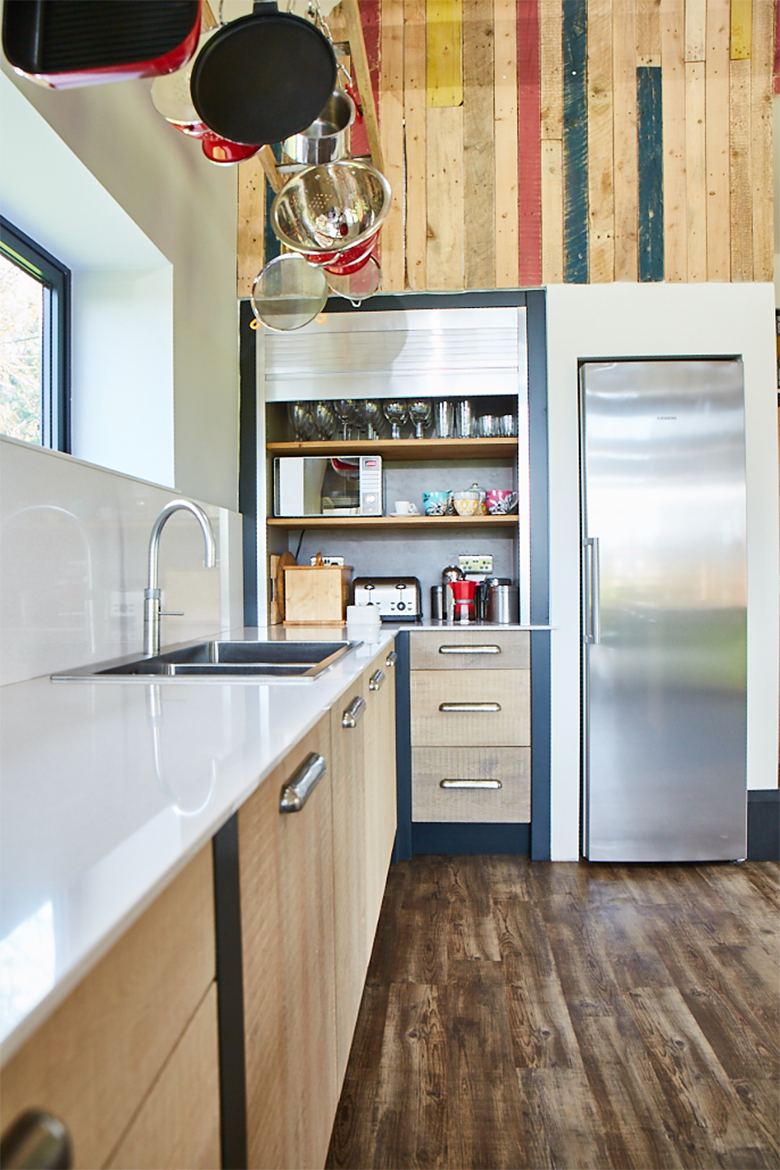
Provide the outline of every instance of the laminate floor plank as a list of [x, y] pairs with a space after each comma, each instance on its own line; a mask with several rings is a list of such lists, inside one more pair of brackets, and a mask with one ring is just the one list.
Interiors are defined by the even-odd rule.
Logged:
[[496, 961], [500, 960], [499, 941], [490, 894], [490, 888], [475, 864], [480, 859], [472, 857], [458, 857], [452, 859], [450, 870], [449, 905], [448, 961], [482, 959]]
[[607, 865], [532, 862], [518, 857], [416, 857], [391, 871], [326, 1166], [330, 1167], [457, 1170], [579, 1170], [779, 1170], [780, 1066], [778, 1056], [780, 1021], [779, 865]]

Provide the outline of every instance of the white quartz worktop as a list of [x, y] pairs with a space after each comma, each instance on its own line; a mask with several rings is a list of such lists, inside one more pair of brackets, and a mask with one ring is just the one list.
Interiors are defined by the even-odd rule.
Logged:
[[[181, 869], [245, 801], [281, 759], [352, 684], [372, 658], [389, 643], [396, 630], [383, 628], [376, 641], [363, 643], [332, 666], [318, 680], [259, 683], [187, 679], [148, 683], [52, 682], [48, 676], [0, 687], [0, 1056], [5, 1062]], [[276, 626], [268, 630], [224, 631], [222, 636], [338, 640], [345, 632], [334, 627], [288, 631]]]

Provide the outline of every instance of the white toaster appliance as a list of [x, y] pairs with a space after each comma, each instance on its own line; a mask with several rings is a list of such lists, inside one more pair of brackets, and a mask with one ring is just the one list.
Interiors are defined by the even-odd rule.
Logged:
[[379, 607], [380, 616], [383, 621], [418, 621], [422, 618], [421, 592], [419, 580], [413, 577], [361, 577], [354, 580], [354, 604], [358, 606], [372, 604]]

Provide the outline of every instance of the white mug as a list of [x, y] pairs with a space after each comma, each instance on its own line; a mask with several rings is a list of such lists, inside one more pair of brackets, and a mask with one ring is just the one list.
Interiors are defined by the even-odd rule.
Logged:
[[405, 500], [399, 500], [394, 502], [395, 515], [419, 515], [419, 511], [417, 507], [413, 502]]

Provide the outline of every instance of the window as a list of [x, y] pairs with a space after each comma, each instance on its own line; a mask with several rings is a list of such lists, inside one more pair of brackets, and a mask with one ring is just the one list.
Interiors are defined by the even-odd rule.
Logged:
[[70, 451], [70, 270], [0, 216], [0, 434], [64, 451]]

